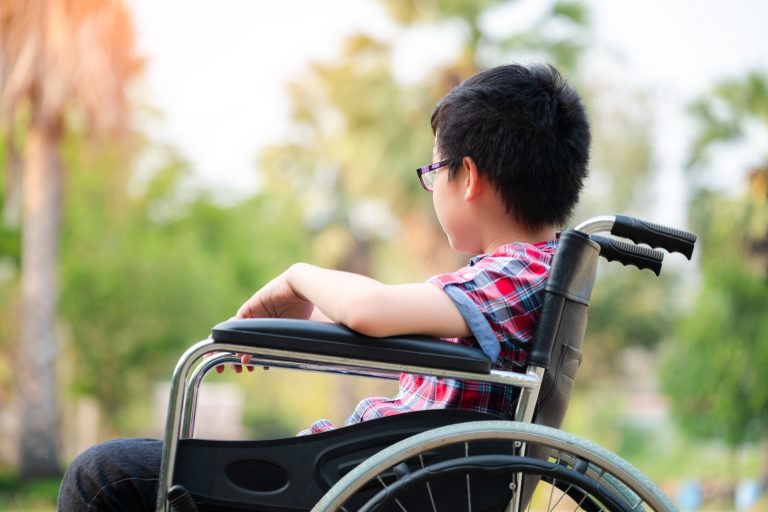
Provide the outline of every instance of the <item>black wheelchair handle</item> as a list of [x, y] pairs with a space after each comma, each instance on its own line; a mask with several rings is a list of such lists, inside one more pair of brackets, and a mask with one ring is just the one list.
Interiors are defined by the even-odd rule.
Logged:
[[591, 240], [600, 244], [600, 256], [609, 261], [618, 261], [625, 265], [633, 265], [641, 269], [648, 269], [654, 272], [658, 276], [661, 270], [664, 254], [661, 252], [647, 247], [635, 245], [627, 242], [621, 241], [611, 237], [596, 235], [591, 235]]
[[611, 234], [629, 239], [637, 243], [644, 243], [654, 248], [661, 248], [671, 252], [677, 252], [682, 254], [690, 261], [697, 238], [696, 234], [679, 229], [665, 226], [631, 217], [623, 215], [616, 215], [611, 230]]

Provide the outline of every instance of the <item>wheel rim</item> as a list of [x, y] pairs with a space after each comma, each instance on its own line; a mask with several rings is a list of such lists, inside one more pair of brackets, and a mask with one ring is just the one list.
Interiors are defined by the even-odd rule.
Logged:
[[[505, 475], [511, 482], [519, 472], [525, 471], [527, 475], [539, 476], [554, 488], [558, 488], [580, 508], [587, 504], [587, 510], [610, 510], [624, 512], [632, 512], [624, 500], [596, 481], [566, 466], [528, 457], [497, 455], [474, 456], [440, 462], [404, 476], [392, 484], [384, 488], [360, 508], [358, 512], [380, 512], [383, 508], [398, 502], [398, 497], [408, 492], [421, 487], [432, 496], [429, 485], [431, 480], [447, 476], [483, 477], [487, 475]], [[553, 510], [564, 504], [562, 498], [554, 499], [550, 498], [546, 510]], [[472, 510], [471, 495], [467, 493], [467, 510]], [[456, 510], [463, 509], [462, 504], [454, 503]], [[437, 510], [436, 502], [432, 500], [433, 510]], [[407, 510], [401, 503], [397, 504], [403, 510]]]
[[[662, 511], [675, 510], [673, 505], [650, 480], [621, 458], [595, 444], [562, 431], [538, 425], [504, 421], [481, 421], [447, 426], [422, 433], [402, 441], [376, 454], [346, 475], [318, 502], [313, 511], [352, 510], [342, 505], [362, 487], [375, 481], [377, 475], [390, 471], [392, 467], [405, 460], [412, 459], [421, 453], [447, 446], [492, 440], [506, 441], [545, 449], [555, 456], [550, 458], [574, 468], [578, 463], [588, 476], [622, 498], [624, 504], [631, 510], [647, 510]], [[585, 506], [583, 510], [593, 510]]]

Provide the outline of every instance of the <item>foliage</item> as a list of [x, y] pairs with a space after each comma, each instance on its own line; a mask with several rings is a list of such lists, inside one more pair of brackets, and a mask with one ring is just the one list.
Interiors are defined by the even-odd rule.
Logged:
[[258, 287], [303, 255], [302, 231], [296, 205], [287, 198], [265, 194], [235, 204], [219, 205], [199, 192], [183, 198], [182, 193], [187, 165], [166, 151], [165, 162], [142, 184], [129, 187], [132, 175], [114, 150], [92, 154], [73, 139], [68, 150], [71, 181], [62, 244], [62, 317], [67, 321], [68, 343], [76, 372], [73, 378], [77, 391], [97, 398], [107, 417], [114, 422], [125, 405], [146, 399], [152, 381], [170, 377], [175, 360], [192, 343], [207, 336], [212, 325], [231, 316], [243, 301]]
[[[647, 97], [640, 91], [611, 92], [602, 86], [586, 90], [593, 136], [592, 157], [590, 163], [590, 176], [581, 201], [574, 214], [574, 220], [580, 221], [593, 216], [620, 213], [646, 218], [652, 205], [650, 187], [656, 169], [651, 138], [654, 120], [650, 112]], [[591, 301], [585, 348], [586, 357], [600, 370], [614, 374], [617, 370], [615, 364], [620, 351], [632, 346], [655, 347], [663, 338], [681, 307], [673, 291], [679, 280], [672, 265], [666, 264], [660, 277], [634, 267], [600, 261], [598, 278]], [[602, 379], [598, 372], [587, 376], [585, 380], [598, 383]], [[663, 220], [653, 219], [664, 224]]]
[[[751, 265], [744, 259], [748, 246], [744, 231], [733, 227], [748, 224], [753, 210], [747, 207], [743, 198], [727, 199], [715, 193], [703, 193], [693, 207], [702, 241], [702, 285], [692, 310], [680, 324], [677, 331], [677, 341], [670, 353], [663, 374], [663, 384], [672, 401], [674, 415], [686, 430], [697, 437], [722, 439], [734, 446], [763, 439], [768, 428], [768, 374], [763, 370], [768, 361], [768, 318], [764, 313], [768, 298], [765, 270]], [[767, 204], [762, 204], [762, 213], [766, 212]], [[763, 223], [768, 217], [761, 214]]]
[[5, 473], [0, 473], [0, 510], [8, 512], [52, 511], [56, 510], [56, 503], [60, 482], [60, 478], [55, 478], [30, 482], [21, 481], [17, 476]]
[[599, 274], [591, 302], [584, 351], [592, 369], [584, 380], [602, 387], [603, 371], [614, 375], [622, 372], [618, 365], [620, 352], [630, 347], [656, 348], [666, 337], [684, 306], [675, 292], [681, 279], [666, 267], [659, 278], [647, 270], [639, 270], [635, 267], [624, 267], [617, 263], [600, 262]]
[[713, 147], [724, 142], [736, 140], [744, 137], [749, 121], [753, 119], [768, 126], [768, 79], [765, 74], [752, 70], [744, 78], [726, 80], [716, 84], [710, 95], [695, 102], [690, 106], [690, 113], [698, 121], [699, 131], [692, 144], [688, 165], [689, 169], [695, 169], [705, 163]]
[[[766, 255], [768, 236], [768, 155], [762, 154], [763, 164], [749, 172], [749, 188], [746, 194], [730, 196], [721, 191], [699, 190], [691, 207], [692, 223], [700, 235], [702, 284], [691, 312], [680, 324], [677, 334], [678, 341], [669, 355], [664, 374], [664, 385], [672, 400], [673, 410], [681, 425], [693, 435], [706, 438], [722, 438], [733, 447], [765, 438], [768, 431], [768, 375], [764, 370], [768, 362], [768, 318], [765, 314], [765, 306], [768, 302], [768, 259]], [[692, 110], [701, 125], [691, 151], [692, 170], [701, 170], [709, 155], [719, 143], [741, 139], [748, 124], [756, 123], [768, 129], [768, 79], [751, 72], [741, 80], [728, 80], [716, 86], [710, 96], [695, 103]]]
[[[428, 3], [411, 0], [383, 0], [394, 20], [406, 26], [416, 26], [426, 24], [458, 24], [465, 35], [463, 59], [481, 67], [485, 67], [509, 60], [511, 56], [525, 55], [548, 60], [563, 68], [574, 69], [584, 50], [589, 17], [587, 8], [581, 3], [572, 1], [549, 1], [540, 9], [541, 15], [531, 23], [530, 27], [520, 32], [503, 30], [498, 33], [488, 28], [489, 22], [499, 10], [518, 8], [522, 2], [495, 0], [472, 1], [460, 0], [441, 0]], [[468, 75], [460, 74], [462, 78]]]
[[[2, 215], [0, 218], [0, 262], [8, 262], [17, 267], [20, 261], [20, 232], [18, 227], [12, 226]], [[6, 190], [9, 177], [7, 173], [4, 172], [0, 174], [0, 212], [5, 212], [7, 201], [6, 194], [2, 193]], [[0, 162], [5, 163], [4, 167], [7, 166], [8, 158], [8, 138], [3, 136], [4, 134], [0, 131]], [[0, 284], [4, 276], [0, 274]]]

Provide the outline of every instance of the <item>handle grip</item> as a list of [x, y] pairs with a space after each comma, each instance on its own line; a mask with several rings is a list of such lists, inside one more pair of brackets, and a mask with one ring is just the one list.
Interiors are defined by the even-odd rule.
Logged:
[[682, 230], [661, 225], [622, 215], [616, 215], [611, 234], [629, 239], [637, 243], [644, 243], [656, 248], [662, 248], [668, 251], [681, 253], [690, 261], [697, 237], [696, 234]]
[[641, 269], [649, 269], [659, 276], [662, 267], [663, 257], [663, 253], [647, 247], [639, 246], [609, 237], [595, 235], [589, 237], [600, 245], [600, 255], [609, 261], [618, 261], [625, 265], [633, 265]]

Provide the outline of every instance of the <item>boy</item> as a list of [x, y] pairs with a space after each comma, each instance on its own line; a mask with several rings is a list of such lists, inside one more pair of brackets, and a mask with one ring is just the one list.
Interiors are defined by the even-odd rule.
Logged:
[[[453, 89], [436, 107], [431, 118], [435, 139], [432, 163], [416, 171], [424, 189], [433, 193], [434, 210], [453, 250], [475, 255], [467, 267], [414, 284], [386, 285], [360, 275], [296, 264], [264, 286], [239, 308], [236, 318], [285, 317], [339, 322], [366, 335], [379, 337], [401, 334], [422, 334], [481, 348], [500, 370], [521, 368], [526, 360], [526, 346], [533, 339], [544, 287], [556, 245], [556, 229], [566, 221], [576, 203], [587, 169], [590, 138], [588, 121], [579, 97], [551, 66], [506, 65], [481, 72]], [[162, 445], [157, 440], [116, 440], [86, 450], [68, 469], [60, 490], [59, 511], [154, 509]], [[503, 386], [406, 374], [401, 377], [399, 394], [390, 399], [378, 397], [362, 401], [346, 423], [350, 424], [417, 409], [455, 408], [502, 414], [514, 406], [514, 391]], [[320, 420], [301, 433], [314, 433], [334, 428], [327, 420]]]

